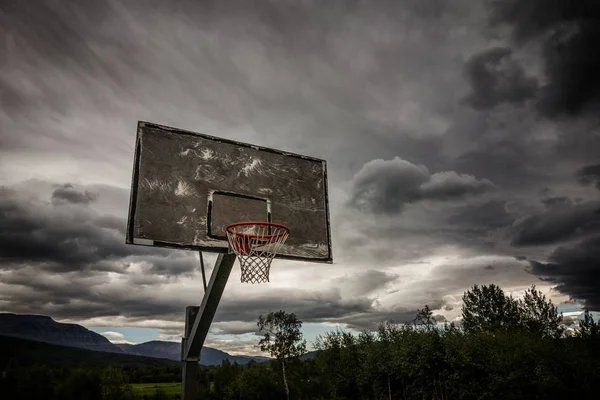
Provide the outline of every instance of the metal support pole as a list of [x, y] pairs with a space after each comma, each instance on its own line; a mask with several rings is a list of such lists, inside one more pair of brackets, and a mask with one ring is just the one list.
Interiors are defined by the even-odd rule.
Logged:
[[199, 358], [195, 360], [186, 360], [185, 355], [185, 350], [193, 324], [199, 312], [200, 306], [186, 306], [185, 331], [182, 340], [181, 360], [183, 360], [182, 371], [182, 399], [186, 400], [191, 399], [196, 400], [198, 395], [197, 378]]
[[197, 380], [196, 380], [198, 364], [200, 357], [200, 353], [205, 340], [236, 258], [236, 254], [220, 254], [213, 269], [207, 289], [204, 294], [202, 302], [196, 315], [192, 317], [192, 313], [188, 313], [186, 308], [186, 337], [182, 342], [182, 359], [183, 363], [182, 386], [182, 400], [196, 400], [197, 392]]
[[203, 282], [204, 291], [206, 294], [207, 287], [204, 264], [202, 251], [199, 251], [199, 256], [201, 269]]

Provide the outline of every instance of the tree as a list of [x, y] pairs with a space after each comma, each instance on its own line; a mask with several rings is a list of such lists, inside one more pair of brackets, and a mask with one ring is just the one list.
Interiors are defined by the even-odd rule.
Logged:
[[512, 330], [518, 327], [520, 323], [520, 316], [519, 303], [511, 297], [505, 295], [501, 288], [493, 284], [480, 286], [476, 285], [470, 290], [464, 293], [463, 297], [462, 316], [462, 322], [465, 332], [486, 332], [491, 333], [495, 332]]
[[427, 304], [423, 309], [418, 310], [416, 316], [412, 321], [413, 325], [422, 327], [426, 330], [429, 331], [435, 327], [437, 322], [435, 318], [432, 311]]
[[521, 323], [526, 330], [537, 333], [545, 337], [561, 337], [564, 333], [564, 329], [561, 324], [563, 319], [562, 314], [559, 314], [557, 308], [553, 305], [552, 301], [548, 299], [533, 285], [526, 292], [523, 299], [519, 301], [519, 306]]
[[134, 395], [130, 385], [129, 386], [128, 378], [122, 369], [110, 366], [102, 371], [101, 378], [102, 391], [103, 397], [116, 400], [127, 399], [132, 399]]
[[557, 338], [563, 336], [564, 330], [561, 324], [563, 318], [551, 301], [533, 285], [525, 293], [523, 299], [517, 300], [507, 295], [497, 286], [492, 284], [488, 286], [484, 285], [480, 287], [476, 285], [469, 291], [465, 292], [463, 299], [464, 303], [462, 308], [463, 324], [465, 332], [482, 332], [493, 333], [503, 331], [523, 330], [544, 337], [552, 337]]
[[281, 363], [286, 395], [289, 400], [290, 395], [286, 372], [286, 362], [290, 359], [297, 358], [303, 355], [306, 351], [306, 341], [302, 339], [302, 334], [300, 330], [302, 323], [294, 313], [289, 313], [282, 310], [275, 312], [270, 312], [266, 317], [260, 316], [257, 324], [260, 331], [266, 332], [259, 343], [260, 350], [268, 352]]
[[594, 321], [593, 317], [586, 308], [584, 312], [584, 317], [583, 321], [580, 321], [578, 329], [576, 331], [576, 335], [577, 337], [589, 339], [590, 338], [596, 338], [600, 337], [600, 321], [596, 322]]

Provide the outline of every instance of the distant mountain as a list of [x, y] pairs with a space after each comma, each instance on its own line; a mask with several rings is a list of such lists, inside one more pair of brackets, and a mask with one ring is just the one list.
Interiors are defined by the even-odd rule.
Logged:
[[118, 347], [125, 353], [130, 354], [134, 354], [136, 353], [132, 351], [132, 347], [136, 345], [130, 344], [114, 344]]
[[37, 364], [68, 367], [76, 365], [99, 366], [159, 367], [170, 366], [178, 367], [180, 363], [176, 361], [108, 352], [104, 352], [52, 344], [44, 342], [0, 335], [0, 366], [4, 367], [9, 365], [18, 366], [23, 366]]
[[[150, 357], [170, 359], [171, 360], [180, 360], [181, 354], [181, 344], [177, 342], [155, 341], [151, 341], [135, 345], [118, 345], [123, 351], [129, 354], [142, 355]], [[203, 347], [201, 351], [200, 364], [205, 365], [219, 365], [226, 359], [233, 363], [246, 364], [252, 361], [262, 362], [270, 360], [269, 358], [257, 356], [235, 356], [219, 350], [208, 347]]]
[[[237, 362], [240, 364], [245, 364], [251, 361], [262, 362], [272, 361], [273, 359], [268, 357], [260, 356], [256, 356], [236, 355], [238, 356], [233, 356], [231, 357], [236, 357]], [[244, 360], [248, 360], [245, 363]]]
[[317, 352], [318, 351], [311, 351], [306, 353], [300, 358], [303, 359], [309, 359], [314, 358]]
[[0, 335], [10, 336], [19, 338], [39, 341], [53, 344], [114, 353], [124, 353], [120, 348], [113, 344], [105, 337], [76, 324], [67, 324], [54, 321], [51, 317], [39, 315], [23, 315], [4, 313], [0, 315]]
[[[24, 315], [4, 313], [0, 315], [0, 335], [8, 336], [59, 345], [98, 351], [141, 356], [171, 360], [180, 362], [181, 342], [152, 341], [134, 345], [130, 344], [113, 344], [105, 337], [77, 324], [65, 324], [54, 321], [51, 317], [38, 315]], [[235, 356], [219, 350], [203, 346], [201, 353], [200, 364], [205, 365], [220, 365], [226, 359], [233, 363], [246, 364], [253, 360], [257, 362], [270, 361], [268, 357], [252, 356]]]

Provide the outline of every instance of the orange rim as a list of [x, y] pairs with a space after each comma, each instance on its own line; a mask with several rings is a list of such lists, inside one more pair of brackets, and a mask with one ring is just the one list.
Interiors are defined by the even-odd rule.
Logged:
[[[259, 238], [268, 239], [279, 237], [289, 234], [290, 230], [287, 226], [280, 224], [268, 222], [253, 222], [239, 222], [231, 224], [226, 227], [226, 232], [232, 235], [248, 238], [255, 237]], [[260, 234], [237, 232], [233, 229], [240, 226], [248, 226], [251, 225], [266, 225], [282, 229], [284, 231], [273, 234]]]

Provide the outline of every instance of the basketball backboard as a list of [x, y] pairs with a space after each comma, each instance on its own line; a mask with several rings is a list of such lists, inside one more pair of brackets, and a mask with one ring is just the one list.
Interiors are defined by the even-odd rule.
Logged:
[[324, 160], [145, 122], [139, 122], [137, 133], [126, 243], [223, 253], [229, 250], [225, 229], [228, 224], [244, 221], [258, 221], [273, 222], [285, 225], [290, 229], [289, 237], [275, 258], [332, 263], [326, 164]]

